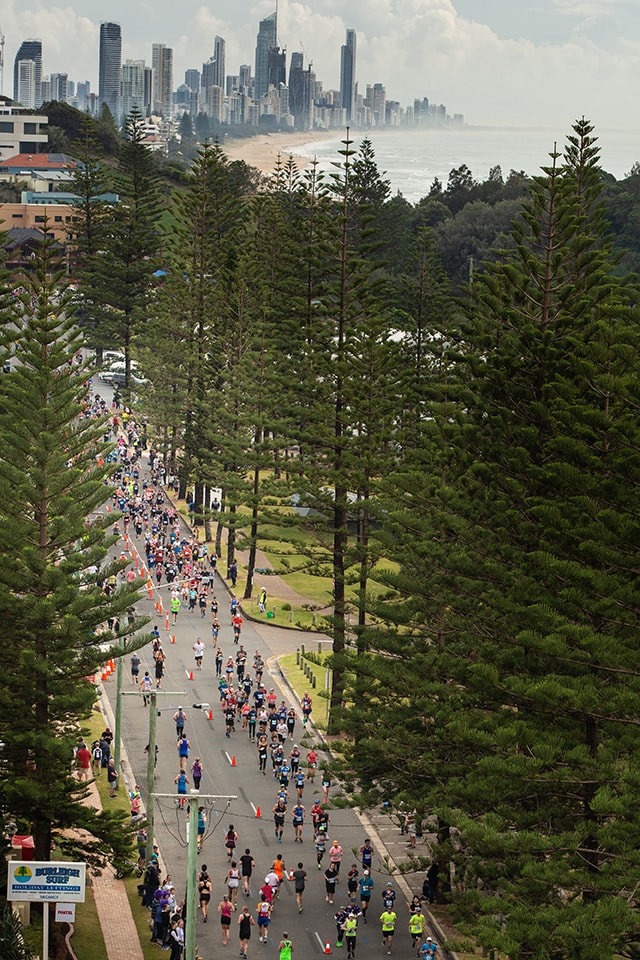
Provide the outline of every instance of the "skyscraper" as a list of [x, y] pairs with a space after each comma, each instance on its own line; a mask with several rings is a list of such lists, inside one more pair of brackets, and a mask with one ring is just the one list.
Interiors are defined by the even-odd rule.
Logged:
[[102, 22], [100, 26], [99, 75], [98, 110], [106, 103], [118, 123], [120, 117], [121, 51], [122, 47], [121, 28], [119, 24], [112, 22]]
[[68, 74], [64, 73], [52, 73], [50, 77], [51, 88], [50, 89], [50, 99], [59, 102], [68, 102], [69, 97], [68, 86]]
[[194, 68], [190, 68], [185, 71], [184, 83], [193, 91], [198, 91], [200, 87], [200, 71]]
[[126, 117], [135, 109], [143, 115], [145, 111], [144, 92], [145, 61], [135, 61], [128, 59], [122, 66], [121, 97], [121, 107], [122, 115]]
[[260, 22], [256, 45], [255, 64], [254, 99], [261, 99], [268, 90], [269, 82], [269, 54], [277, 45], [277, 14], [275, 12]]
[[20, 60], [17, 64], [17, 81], [14, 80], [14, 99], [23, 106], [29, 109], [35, 109], [36, 69], [36, 64], [34, 60]]
[[349, 28], [346, 32], [346, 43], [341, 48], [340, 92], [341, 100], [341, 105], [346, 112], [346, 121], [351, 123], [354, 114], [356, 83], [355, 79], [356, 57], [356, 31]]
[[282, 52], [279, 47], [275, 46], [269, 52], [269, 63], [268, 84], [276, 88], [282, 85], [286, 84], [286, 52], [283, 48]]
[[[28, 105], [33, 108], [41, 106], [42, 54], [42, 42], [38, 39], [28, 39], [23, 41], [16, 54], [14, 65], [14, 86], [13, 99], [27, 106], [19, 94], [19, 65], [21, 61], [34, 61], [33, 78], [30, 82], [32, 89], [33, 103]], [[26, 76], [30, 68], [23, 68], [23, 91], [31, 88], [26, 82]]]
[[213, 85], [225, 89], [225, 40], [217, 35], [214, 41], [214, 58]]
[[83, 112], [88, 109], [90, 93], [90, 81], [85, 81], [83, 82], [78, 82], [76, 92], [78, 103], [78, 109]]
[[295, 120], [296, 129], [307, 130], [311, 129], [311, 85], [313, 75], [310, 68], [305, 70], [303, 62], [303, 52], [292, 52], [289, 73], [289, 109]]
[[173, 90], [173, 50], [164, 44], [152, 44], [153, 98], [153, 112], [162, 114], [167, 119], [171, 119], [173, 112], [172, 98]]

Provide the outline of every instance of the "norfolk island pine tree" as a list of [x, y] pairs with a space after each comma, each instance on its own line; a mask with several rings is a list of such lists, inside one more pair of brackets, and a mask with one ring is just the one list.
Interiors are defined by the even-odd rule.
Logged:
[[[15, 821], [20, 832], [33, 834], [36, 859], [49, 860], [54, 841], [63, 853], [96, 864], [130, 855], [132, 836], [119, 817], [107, 811], [100, 813], [81, 803], [87, 788], [73, 778], [71, 760], [81, 727], [95, 700], [95, 688], [88, 678], [107, 657], [124, 655], [144, 642], [144, 638], [126, 639], [145, 623], [139, 619], [122, 630], [123, 645], [116, 646], [113, 634], [97, 632], [109, 618], [125, 613], [138, 597], [136, 586], [123, 585], [108, 599], [101, 589], [102, 579], [116, 573], [123, 564], [104, 562], [112, 539], [106, 535], [106, 521], [90, 517], [109, 495], [104, 424], [84, 416], [87, 372], [72, 361], [82, 341], [66, 309], [69, 305], [58, 245], [46, 236], [47, 223], [30, 277], [11, 278], [22, 285], [23, 295], [2, 311], [2, 349], [6, 354], [17, 349], [18, 359], [11, 374], [3, 378], [0, 405], [0, 486], [5, 504], [0, 569], [0, 608], [3, 612], [0, 683], [0, 732], [7, 775], [0, 786], [3, 817]], [[87, 831], [81, 838], [72, 829]]]

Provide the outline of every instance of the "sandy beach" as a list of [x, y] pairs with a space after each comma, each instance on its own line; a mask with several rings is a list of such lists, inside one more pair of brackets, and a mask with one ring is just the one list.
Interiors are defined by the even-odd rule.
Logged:
[[279, 152], [284, 160], [293, 155], [299, 170], [310, 164], [310, 158], [300, 153], [300, 148], [313, 142], [328, 140], [338, 140], [342, 132], [333, 130], [332, 131], [284, 132], [269, 134], [260, 134], [250, 138], [225, 140], [223, 147], [225, 153], [230, 160], [242, 160], [264, 173], [273, 172]]

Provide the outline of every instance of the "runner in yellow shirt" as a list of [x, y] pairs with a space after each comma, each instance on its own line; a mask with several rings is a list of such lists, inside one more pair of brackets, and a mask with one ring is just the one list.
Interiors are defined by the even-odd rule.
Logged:
[[412, 948], [419, 954], [423, 935], [425, 922], [425, 918], [421, 910], [418, 910], [409, 916], [409, 929], [412, 940]]
[[395, 928], [395, 923], [398, 915], [392, 910], [385, 910], [380, 916], [380, 920], [382, 927], [382, 945], [387, 947], [387, 955], [391, 955], [391, 949]]

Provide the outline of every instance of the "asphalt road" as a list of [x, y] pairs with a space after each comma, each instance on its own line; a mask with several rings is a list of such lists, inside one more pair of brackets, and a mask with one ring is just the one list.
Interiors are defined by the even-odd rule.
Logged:
[[[334, 954], [347, 951], [336, 947], [335, 911], [347, 900], [346, 875], [366, 834], [354, 810], [330, 809], [329, 844], [336, 837], [345, 852], [334, 905], [326, 903], [323, 871], [317, 869], [310, 814], [313, 801], [321, 796], [319, 771], [314, 784], [306, 783], [303, 800], [307, 813], [302, 844], [295, 843], [291, 819], [288, 815], [282, 844], [275, 839], [271, 810], [276, 800], [276, 786], [269, 759], [266, 777], [259, 771], [256, 749], [238, 723], [231, 737], [227, 739], [217, 689], [209, 610], [203, 620], [198, 609], [190, 613], [183, 603], [176, 626], [165, 630], [165, 615], [156, 616], [154, 601], [144, 600], [135, 606], [140, 615], [150, 614], [159, 628], [167, 657], [162, 689], [174, 693], [158, 695], [157, 742], [159, 746], [156, 793], [176, 794], [174, 779], [179, 769], [173, 714], [181, 704], [187, 714], [186, 733], [190, 744], [189, 771], [194, 756], [200, 756], [204, 769], [200, 794], [237, 796], [229, 803], [217, 801], [210, 811], [206, 838], [197, 866], [206, 863], [214, 884], [208, 924], [197, 913], [197, 942], [200, 956], [208, 960], [223, 951], [217, 906], [226, 890], [225, 878], [228, 867], [223, 837], [231, 822], [239, 835], [238, 854], [249, 848], [257, 865], [250, 899], [239, 893], [239, 904], [248, 903], [255, 917], [256, 893], [275, 856], [282, 852], [288, 870], [302, 861], [308, 874], [303, 913], [298, 914], [292, 883], [285, 881], [273, 914], [268, 944], [258, 944], [257, 927], [253, 927], [249, 953], [256, 951], [273, 956], [283, 931], [287, 930], [294, 944], [296, 958], [323, 955], [327, 939]], [[146, 803], [155, 802], [155, 833], [165, 867], [172, 875], [180, 898], [187, 885], [186, 812], [176, 806], [173, 796], [150, 801], [146, 793], [146, 747], [149, 737], [149, 709], [138, 696], [123, 696], [123, 746]], [[285, 684], [281, 684], [275, 656], [292, 651], [306, 638], [300, 633], [245, 622], [241, 637], [250, 667], [257, 649], [265, 661], [264, 685], [301, 712]], [[373, 875], [375, 883], [367, 924], [359, 923], [356, 957], [387, 956], [380, 934], [381, 893], [389, 877], [378, 870], [380, 859], [376, 851]], [[216, 577], [215, 593], [220, 603], [220, 647], [226, 657], [236, 653], [225, 585]], [[393, 955], [411, 955], [406, 899], [396, 883], [396, 911], [398, 915]], [[314, 740], [303, 729], [298, 719], [294, 737], [304, 756]], [[202, 670], [195, 670], [193, 645], [199, 636], [206, 644]], [[154, 676], [150, 644], [141, 651], [141, 677], [146, 669]], [[232, 920], [231, 944], [223, 950], [233, 953], [238, 950], [237, 924]], [[105, 683], [105, 693], [114, 711], [115, 681]], [[208, 710], [192, 709], [192, 703], [210, 702], [214, 719], [208, 719]], [[124, 671], [124, 690], [133, 690], [128, 659]], [[132, 539], [143, 555], [143, 538]], [[340, 794], [340, 786], [333, 784], [330, 795]], [[167, 608], [168, 588], [160, 588]]]

